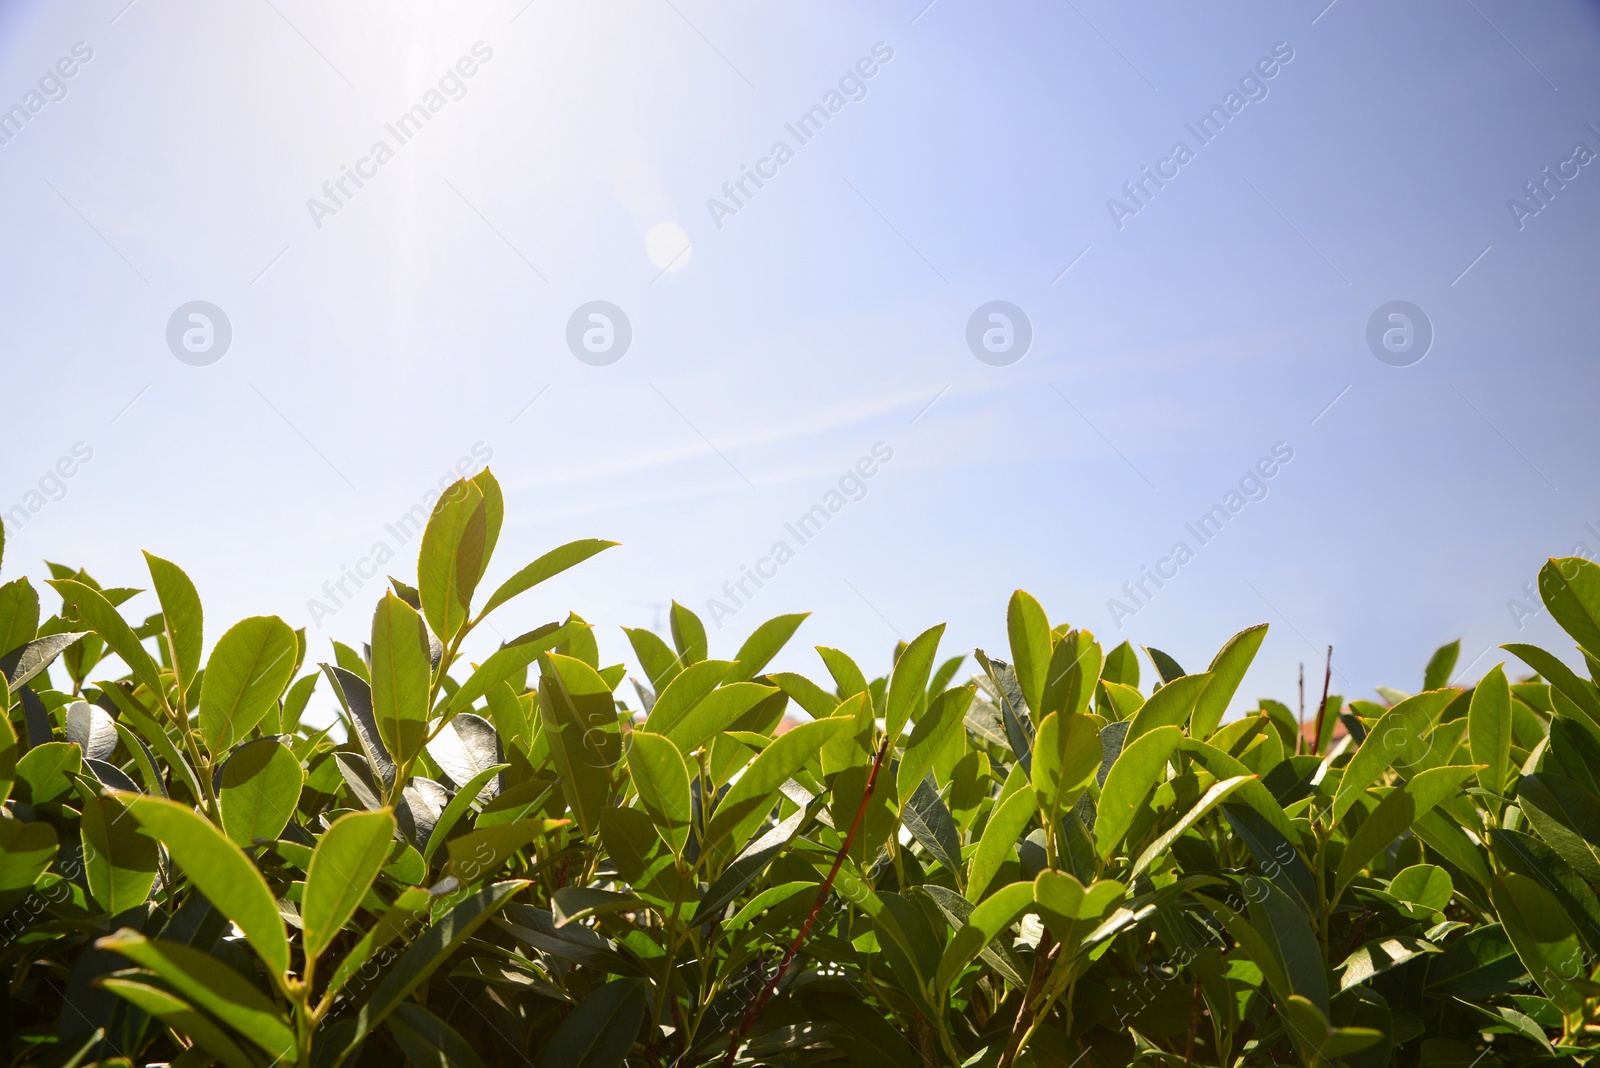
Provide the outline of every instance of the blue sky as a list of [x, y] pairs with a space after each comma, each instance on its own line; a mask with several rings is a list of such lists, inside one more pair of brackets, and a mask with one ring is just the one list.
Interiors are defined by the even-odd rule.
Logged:
[[[1194, 671], [1243, 626], [1272, 624], [1240, 699], [1292, 696], [1297, 665], [1335, 646], [1335, 688], [1358, 697], [1380, 683], [1414, 690], [1433, 647], [1460, 636], [1464, 679], [1487, 671], [1510, 639], [1571, 648], [1542, 612], [1519, 620], [1511, 609], [1545, 557], [1600, 543], [1600, 479], [1592, 462], [1600, 173], [1574, 147], [1600, 153], [1600, 7], [1491, 0], [1183, 5], [1108, 2], [719, 5], [683, 0], [408, 3], [10, 3], [0, 18], [0, 107], [24, 109], [0, 151], [6, 230], [0, 342], [10, 403], [0, 429], [0, 507], [7, 515], [6, 576], [64, 560], [117, 584], [142, 583], [141, 547], [182, 563], [206, 598], [208, 642], [241, 615], [275, 612], [321, 639], [360, 640], [380, 589], [375, 578], [329, 616], [323, 588], [384, 542], [410, 578], [416, 549], [386, 531], [448, 471], [488, 459], [509, 497], [493, 581], [560, 541], [597, 535], [624, 543], [497, 617], [506, 635], [574, 610], [596, 624], [605, 652], [626, 656], [619, 626], [659, 624], [666, 602], [735, 608], [710, 639], [723, 656], [771, 614], [814, 611], [782, 666], [822, 675], [812, 644], [836, 645], [883, 671], [895, 640], [945, 620], [949, 651], [1002, 647], [1008, 593], [1028, 588], [1057, 620], [1165, 649]], [[1434, 336], [1421, 361], [1393, 367], [1368, 350], [1368, 319], [1394, 300], [1421, 308]], [[622, 308], [633, 336], [621, 359], [595, 367], [568, 350], [568, 319], [592, 300]], [[992, 300], [1021, 308], [1033, 338], [1021, 360], [995, 367], [968, 349], [968, 318]], [[168, 319], [193, 300], [221, 308], [233, 336], [221, 359], [196, 367], [168, 350]], [[890, 454], [804, 545], [786, 530], [878, 448]], [[723, 590], [757, 565], [772, 576], [735, 604]], [[1203, 545], [1187, 528], [1216, 505], [1229, 519]], [[785, 127], [817, 105], [828, 121], [804, 143]], [[758, 166], [771, 176], [732, 203], [722, 188]], [[47, 475], [80, 441], [93, 457], [58, 482]], [[1208, 144], [1188, 129], [1217, 106], [1229, 121]], [[1232, 499], [1275, 447], [1293, 457]], [[428, 118], [404, 141], [387, 127], [416, 106]], [[1168, 179], [1131, 200], [1123, 186], [1167, 166]], [[1171, 576], [1129, 598], [1148, 566]]]

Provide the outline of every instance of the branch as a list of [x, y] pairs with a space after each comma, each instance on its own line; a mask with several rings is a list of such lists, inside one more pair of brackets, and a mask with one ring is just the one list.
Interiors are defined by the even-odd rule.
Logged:
[[867, 812], [875, 787], [877, 777], [890, 747], [891, 739], [886, 735], [875, 757], [865, 785], [863, 796], [850, 827], [835, 857], [829, 873], [819, 888], [811, 909], [774, 973], [758, 998], [747, 1011], [738, 1030], [734, 1032], [723, 1063], [724, 1068], [728, 1068], [734, 1063], [738, 1048], [774, 993], [786, 970], [802, 946], [829, 893]]

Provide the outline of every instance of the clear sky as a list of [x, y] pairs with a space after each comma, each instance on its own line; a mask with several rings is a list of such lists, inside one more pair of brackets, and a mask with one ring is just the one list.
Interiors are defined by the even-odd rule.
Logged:
[[[415, 2], [7, 0], [0, 26], [0, 201], [4, 206], [0, 503], [8, 529], [5, 575], [44, 575], [43, 559], [82, 565], [107, 584], [145, 585], [141, 547], [182, 563], [205, 597], [208, 644], [237, 617], [272, 612], [324, 639], [361, 640], [382, 580], [323, 591], [385, 546], [393, 573], [413, 578], [416, 542], [388, 529], [448, 473], [489, 461], [509, 497], [492, 583], [558, 542], [595, 535], [624, 543], [497, 617], [507, 636], [574, 609], [593, 623], [611, 660], [626, 655], [620, 625], [661, 625], [674, 597], [712, 619], [712, 653], [727, 656], [762, 618], [814, 611], [782, 665], [822, 676], [812, 644], [837, 645], [881, 672], [896, 640], [946, 620], [948, 651], [1003, 647], [1006, 597], [1023, 586], [1059, 621], [1167, 650], [1193, 672], [1243, 626], [1272, 624], [1240, 699], [1293, 696], [1296, 668], [1334, 645], [1335, 689], [1355, 698], [1380, 683], [1415, 690], [1431, 649], [1460, 636], [1464, 679], [1492, 667], [1504, 640], [1571, 648], [1524, 589], [1546, 556], [1600, 548], [1600, 468], [1594, 463], [1600, 200], [1600, 6], [1575, 0], [1164, 4], [1090, 0], [712, 4], [703, 0]], [[819, 504], [827, 518], [803, 543], [788, 527]], [[627, 317], [587, 318], [598, 300]]]

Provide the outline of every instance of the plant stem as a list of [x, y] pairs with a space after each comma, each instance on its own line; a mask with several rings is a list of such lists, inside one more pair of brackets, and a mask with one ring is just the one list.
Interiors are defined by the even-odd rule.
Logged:
[[1330, 644], [1327, 648], [1327, 656], [1323, 694], [1315, 722], [1315, 733], [1311, 743], [1311, 755], [1320, 755], [1320, 746], [1331, 679], [1331, 658], [1332, 648]]
[[1035, 953], [1034, 964], [1028, 988], [1025, 992], [1006, 1048], [997, 1063], [997, 1068], [1011, 1068], [1028, 1037], [1034, 1029], [1036, 1013], [1033, 1005], [1061, 947], [1047, 929], [1042, 936]]
[[830, 871], [818, 890], [817, 895], [807, 916], [774, 973], [759, 997], [746, 1013], [738, 1030], [734, 1033], [723, 1062], [724, 1068], [733, 1064], [738, 1050], [749, 1030], [775, 991], [787, 968], [803, 944], [832, 887], [865, 816], [872, 797], [879, 772], [890, 747], [891, 739], [886, 736], [878, 749], [866, 782], [862, 798], [849, 829], [835, 857]]

